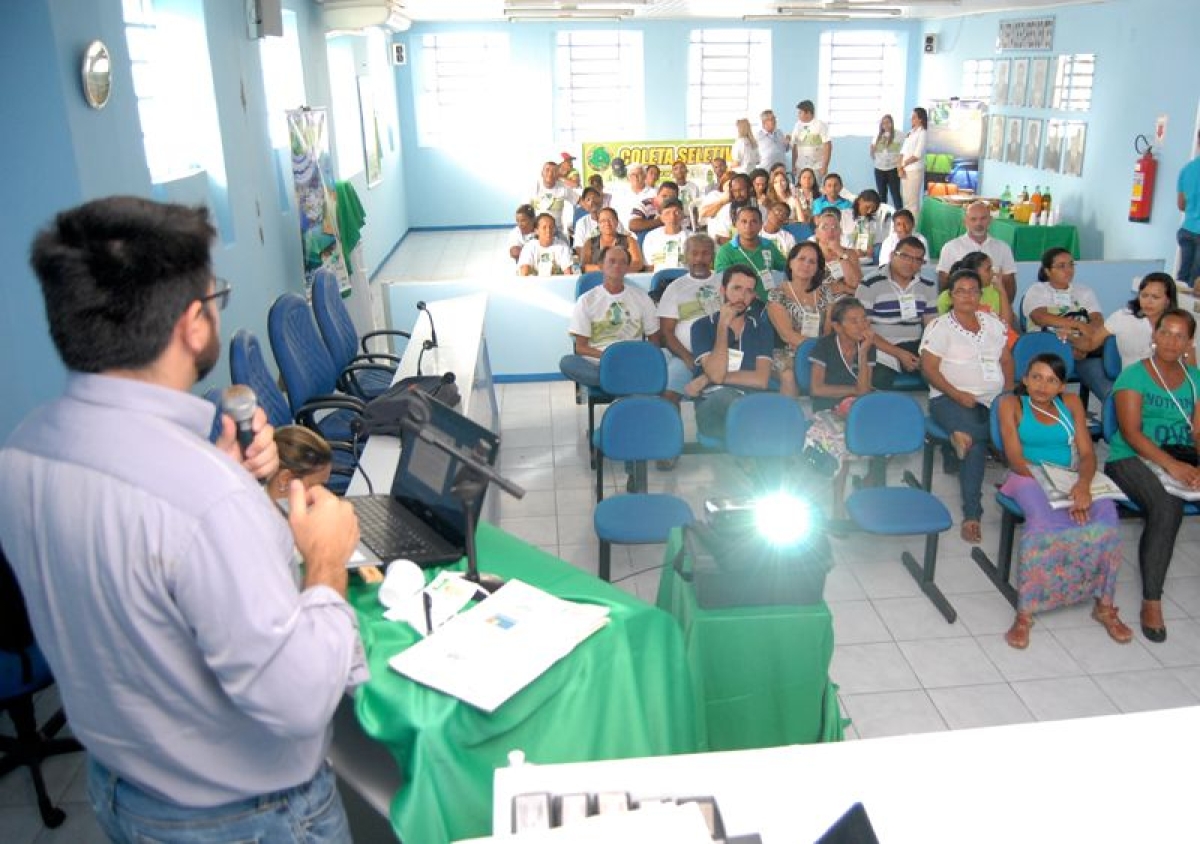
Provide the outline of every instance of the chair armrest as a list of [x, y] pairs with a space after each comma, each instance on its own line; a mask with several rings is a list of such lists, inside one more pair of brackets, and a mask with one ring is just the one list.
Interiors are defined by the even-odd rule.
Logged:
[[377, 372], [386, 376], [389, 381], [395, 376], [396, 367], [377, 363], [353, 362], [339, 374], [336, 384], [338, 389], [364, 402], [370, 400], [359, 380], [360, 375], [369, 372]]
[[401, 337], [405, 339], [411, 339], [411, 333], [399, 330], [386, 329], [369, 332], [360, 338], [362, 349], [365, 354], [371, 354], [368, 344], [370, 340], [382, 336], [386, 336]]
[[365, 408], [365, 402], [353, 396], [337, 394], [317, 396], [307, 402], [296, 412], [295, 417], [297, 422], [316, 431], [320, 431], [317, 414], [322, 411], [348, 410], [360, 418]]

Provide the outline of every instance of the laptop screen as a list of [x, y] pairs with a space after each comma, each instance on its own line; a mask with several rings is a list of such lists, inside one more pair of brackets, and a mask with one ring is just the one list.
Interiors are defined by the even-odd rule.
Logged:
[[[405, 431], [402, 436], [402, 453], [392, 487], [392, 496], [404, 505], [447, 539], [461, 545], [466, 532], [466, 515], [461, 500], [451, 492], [464, 463], [431, 443], [426, 442], [413, 433]], [[437, 400], [430, 399], [431, 419], [423, 430], [444, 442], [475, 453], [481, 461], [494, 466], [497, 459], [500, 439], [497, 435]], [[482, 497], [476, 502], [474, 514], [477, 520], [482, 504]]]

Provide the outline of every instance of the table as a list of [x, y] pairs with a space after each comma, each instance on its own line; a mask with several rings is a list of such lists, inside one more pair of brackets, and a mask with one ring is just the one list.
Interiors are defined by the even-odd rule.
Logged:
[[689, 753], [704, 749], [680, 630], [668, 615], [487, 523], [480, 525], [477, 542], [482, 570], [509, 578], [517, 578], [566, 599], [602, 604], [611, 608], [611, 623], [490, 715], [407, 679], [387, 667], [387, 659], [416, 642], [419, 636], [406, 624], [384, 621], [375, 586], [357, 583], [350, 590], [373, 678], [356, 692], [355, 707], [363, 732], [388, 748], [402, 774], [404, 784], [392, 799], [390, 815], [395, 834], [409, 844], [436, 844], [484, 834], [490, 829], [493, 771], [506, 763], [509, 751], [520, 748], [533, 763], [613, 759], [647, 755]]
[[[493, 823], [496, 833], [508, 830], [512, 795], [548, 791], [559, 794], [624, 790], [636, 797], [713, 795], [717, 799], [729, 835], [761, 833], [763, 844], [792, 844], [816, 840], [855, 801], [863, 801], [879, 840], [888, 844], [1010, 844], [1014, 842], [1174, 842], [1192, 840], [1200, 821], [1193, 778], [1164, 773], [1191, 769], [1200, 751], [1200, 707], [824, 744], [640, 760], [569, 765], [508, 767], [497, 771]], [[1146, 766], [1148, 749], [1161, 776], [1132, 775]]]
[[[1010, 219], [994, 219], [989, 230], [992, 237], [1010, 244], [1016, 261], [1039, 261], [1046, 250], [1053, 247], [1067, 248], [1075, 259], [1079, 258], [1079, 238], [1077, 228], [1071, 225], [1033, 226]], [[965, 233], [964, 216], [964, 206], [927, 196], [922, 201], [917, 229], [928, 239], [931, 259], [939, 258], [943, 245], [948, 241]]]
[[683, 540], [680, 529], [674, 530], [668, 544], [656, 603], [676, 618], [681, 629], [710, 750], [727, 750], [842, 740], [843, 726], [837, 699], [837, 687], [827, 678], [834, 647], [832, 620], [827, 604], [706, 609], [698, 607], [693, 586], [681, 578], [672, 564]]

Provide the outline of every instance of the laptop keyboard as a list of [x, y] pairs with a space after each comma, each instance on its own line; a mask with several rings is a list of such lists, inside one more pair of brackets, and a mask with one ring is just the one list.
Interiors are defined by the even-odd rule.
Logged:
[[400, 508], [389, 498], [382, 495], [353, 499], [355, 511], [358, 517], [361, 540], [384, 561], [402, 558], [414, 559], [419, 556], [433, 555], [439, 548], [425, 536], [415, 530], [399, 516]]

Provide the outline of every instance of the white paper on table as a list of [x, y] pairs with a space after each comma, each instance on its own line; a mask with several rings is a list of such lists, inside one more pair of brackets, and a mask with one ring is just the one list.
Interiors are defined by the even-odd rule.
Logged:
[[480, 838], [457, 842], [460, 844], [486, 844], [490, 842], [518, 842], [522, 844], [609, 844], [617, 840], [624, 844], [712, 844], [712, 839], [700, 807], [694, 803], [674, 804], [652, 804], [632, 811], [598, 815], [555, 829], [510, 836]]

